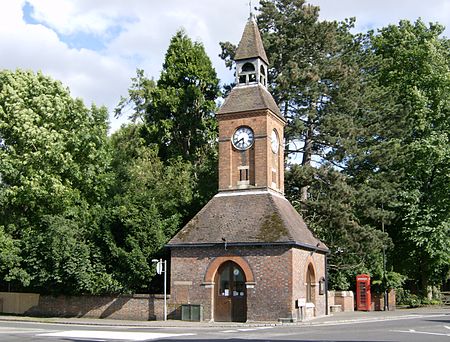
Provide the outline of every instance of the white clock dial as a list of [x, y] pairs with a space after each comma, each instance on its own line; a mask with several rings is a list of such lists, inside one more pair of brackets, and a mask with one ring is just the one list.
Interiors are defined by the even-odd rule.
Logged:
[[272, 150], [274, 153], [278, 153], [279, 147], [279, 140], [278, 135], [275, 129], [272, 131], [271, 138], [271, 146]]
[[254, 135], [253, 131], [250, 127], [246, 126], [240, 126], [235, 132], [233, 135], [232, 139], [232, 143], [235, 148], [239, 150], [245, 150], [249, 148], [253, 145], [254, 139]]

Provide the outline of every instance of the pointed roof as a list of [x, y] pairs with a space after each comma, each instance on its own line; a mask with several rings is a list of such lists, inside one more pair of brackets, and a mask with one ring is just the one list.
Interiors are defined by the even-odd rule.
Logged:
[[256, 85], [234, 87], [229, 94], [220, 108], [217, 114], [223, 114], [268, 109], [282, 119], [285, 120], [280, 111], [280, 110], [272, 96], [265, 87], [259, 84], [254, 84]]
[[221, 193], [212, 198], [202, 210], [180, 231], [170, 240], [168, 247], [174, 247], [181, 246], [185, 247], [192, 246], [222, 244], [226, 241], [228, 245], [264, 245], [268, 244], [293, 245], [304, 249], [317, 250], [325, 253], [328, 252], [328, 247], [318, 240], [307, 227], [301, 216], [294, 208], [287, 199], [280, 195], [267, 191], [253, 191], [255, 192], [229, 193]]
[[258, 27], [255, 20], [252, 16], [248, 21], [246, 25], [241, 39], [235, 54], [235, 61], [246, 59], [255, 58], [259, 57], [268, 65], [268, 60], [262, 41]]

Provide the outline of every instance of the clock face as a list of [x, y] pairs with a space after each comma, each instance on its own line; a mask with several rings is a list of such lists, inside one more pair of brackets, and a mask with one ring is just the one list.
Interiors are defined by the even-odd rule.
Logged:
[[239, 126], [233, 135], [232, 139], [232, 143], [235, 148], [239, 150], [245, 150], [251, 147], [254, 141], [254, 135], [253, 131], [250, 127], [246, 126]]
[[271, 138], [271, 147], [274, 154], [278, 153], [279, 147], [279, 142], [278, 135], [275, 129], [272, 131]]

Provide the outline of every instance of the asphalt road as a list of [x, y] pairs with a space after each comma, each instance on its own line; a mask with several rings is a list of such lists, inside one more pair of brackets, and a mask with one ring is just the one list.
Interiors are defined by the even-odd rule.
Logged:
[[244, 340], [256, 342], [283, 341], [321, 342], [338, 341], [369, 341], [373, 342], [394, 341], [420, 342], [425, 341], [445, 341], [450, 342], [450, 310], [434, 311], [435, 312], [390, 317], [386, 319], [337, 321], [322, 322], [296, 325], [256, 326], [241, 325], [225, 326], [203, 326], [199, 325], [175, 327], [123, 326], [39, 323], [20, 321], [0, 321], [0, 342], [54, 341], [76, 342], [89, 341], [162, 341], [166, 340], [177, 341], [240, 341]]

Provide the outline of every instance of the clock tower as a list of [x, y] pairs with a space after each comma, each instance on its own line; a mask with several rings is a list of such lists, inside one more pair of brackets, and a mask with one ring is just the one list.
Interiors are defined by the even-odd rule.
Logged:
[[219, 191], [224, 191], [250, 189], [269, 189], [283, 194], [284, 187], [283, 130], [286, 122], [272, 96], [267, 89], [268, 61], [255, 19], [251, 17], [246, 25], [235, 55], [236, 69], [236, 85], [232, 90], [217, 114], [219, 126]]
[[170, 317], [181, 318], [186, 305], [194, 305], [201, 313], [199, 318], [208, 321], [266, 321], [281, 320], [294, 321], [326, 314], [327, 301], [326, 280], [326, 255], [329, 249], [311, 233], [300, 215], [284, 196], [284, 137], [283, 132], [286, 122], [267, 87], [268, 61], [255, 19], [251, 16], [246, 25], [235, 55], [236, 69], [236, 85], [230, 92], [217, 114], [219, 129], [219, 191], [168, 243], [171, 252], [170, 273]]

